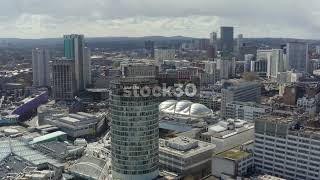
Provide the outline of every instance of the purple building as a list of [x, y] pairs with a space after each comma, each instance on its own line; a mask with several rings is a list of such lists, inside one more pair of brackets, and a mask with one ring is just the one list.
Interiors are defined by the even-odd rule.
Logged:
[[44, 104], [48, 102], [49, 95], [47, 91], [43, 91], [45, 92], [40, 92], [39, 94], [28, 97], [21, 101], [22, 103], [20, 106], [15, 109], [12, 113], [13, 114], [19, 115], [19, 121], [24, 121], [32, 117], [33, 113], [35, 113], [40, 105]]

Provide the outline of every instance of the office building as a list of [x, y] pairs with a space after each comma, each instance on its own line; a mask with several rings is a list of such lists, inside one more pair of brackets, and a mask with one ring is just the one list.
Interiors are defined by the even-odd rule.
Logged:
[[215, 146], [214, 144], [204, 142], [186, 137], [182, 136], [167, 140], [161, 139], [160, 138], [159, 161], [161, 170], [176, 173], [180, 177], [192, 176], [195, 179], [200, 179], [207, 176], [211, 174], [211, 161]]
[[239, 34], [237, 38], [236, 45], [236, 50], [235, 50], [238, 56], [240, 55], [241, 48], [244, 46], [243, 38], [243, 34]]
[[287, 43], [286, 48], [288, 61], [290, 70], [293, 69], [302, 72], [308, 72], [308, 62], [309, 58], [308, 51], [308, 44], [301, 42], [289, 42], [291, 43]]
[[83, 75], [84, 79], [85, 87], [87, 87], [92, 84], [92, 80], [91, 67], [91, 52], [90, 48], [86, 47], [84, 49], [84, 60]]
[[46, 49], [41, 49], [37, 48], [32, 50], [32, 61], [33, 79], [33, 86], [38, 86], [36, 87], [43, 86], [50, 86], [49, 67], [50, 55], [48, 50]]
[[[155, 87], [157, 83], [153, 72], [151, 76], [148, 71], [145, 75], [142, 71], [139, 77], [127, 75], [120, 78], [112, 82], [111, 105], [111, 131], [112, 173], [113, 179], [130, 180], [148, 180], [156, 178], [159, 174], [158, 166], [159, 160], [158, 156], [159, 152], [159, 105], [158, 98], [152, 95], [145, 96], [141, 89], [147, 86], [150, 88]], [[134, 90], [135, 88], [137, 93], [127, 94], [126, 91]], [[147, 64], [146, 67], [150, 67]]]
[[216, 51], [212, 45], [209, 45], [207, 51], [207, 53], [208, 59], [212, 61], [212, 59], [213, 61], [216, 55], [216, 52], [214, 51]]
[[222, 56], [228, 56], [233, 53], [234, 41], [234, 28], [232, 27], [221, 27], [220, 32], [220, 49], [222, 53]]
[[272, 108], [268, 106], [266, 106], [251, 102], [240, 102], [234, 101], [236, 102], [227, 103], [226, 110], [226, 118], [229, 119], [229, 118], [234, 119], [239, 119], [244, 120], [249, 122], [253, 122], [257, 119], [263, 115], [265, 115], [272, 112]]
[[68, 59], [58, 59], [53, 61], [52, 66], [52, 73], [53, 79], [52, 77], [53, 89], [53, 96], [56, 101], [64, 100], [68, 101], [73, 100], [76, 94], [78, 94], [78, 91], [76, 83], [75, 71], [75, 67], [74, 60]]
[[207, 73], [210, 78], [210, 84], [214, 84], [218, 81], [220, 80], [220, 71], [217, 66], [217, 62], [215, 61], [208, 61], [206, 62], [205, 63], [205, 73]]
[[147, 57], [154, 58], [155, 54], [155, 43], [156, 42], [152, 41], [148, 40], [150, 41], [145, 41], [145, 49], [147, 56]]
[[89, 82], [90, 84], [91, 76], [90, 78], [91, 74], [89, 71], [91, 71], [90, 66], [87, 66], [91, 63], [90, 60], [90, 50], [87, 48], [85, 48], [84, 36], [82, 35], [73, 34], [69, 35], [64, 35], [64, 55], [67, 59], [74, 60], [75, 72], [75, 76], [77, 88], [79, 91], [83, 91], [86, 87]]
[[130, 77], [141, 78], [148, 77], [153, 76], [151, 77], [156, 77], [158, 72], [157, 67], [151, 64], [139, 63], [122, 63], [120, 66], [121, 72], [121, 76], [124, 77]]
[[156, 65], [158, 65], [158, 66], [162, 64], [163, 64], [164, 59], [165, 60], [171, 60], [175, 59], [175, 49], [161, 48], [159, 48], [155, 49], [155, 57]]
[[268, 61], [267, 60], [259, 59], [261, 60], [251, 61], [251, 65], [250, 70], [252, 72], [258, 73], [256, 74], [260, 77], [267, 77], [268, 63]]
[[257, 61], [266, 61], [267, 63], [267, 72], [266, 70], [267, 74], [266, 72], [267, 77], [271, 77], [271, 68], [272, 64], [271, 63], [272, 53], [272, 49], [269, 49], [265, 50], [257, 50], [257, 58], [256, 56]]
[[244, 64], [244, 71], [246, 72], [250, 72], [251, 68], [251, 62], [254, 61], [255, 55], [251, 54], [245, 54], [244, 59], [245, 63]]
[[221, 58], [222, 59], [217, 59], [217, 68], [220, 72], [220, 79], [222, 79], [227, 80], [235, 77], [236, 75], [235, 71], [236, 69], [236, 62], [234, 58], [233, 59], [229, 59]]
[[221, 114], [222, 118], [226, 117], [227, 110], [226, 108], [228, 103], [235, 102], [233, 101], [248, 102], [253, 102], [260, 103], [261, 95], [261, 84], [258, 82], [252, 82], [241, 80], [229, 80], [224, 82], [223, 83], [221, 93], [222, 93], [221, 110]]
[[307, 118], [288, 116], [290, 115], [272, 114], [256, 121], [255, 126], [254, 160], [256, 171], [262, 173], [268, 174], [286, 179], [301, 179], [316, 180], [320, 179], [319, 173], [320, 151], [319, 120], [312, 120]]
[[218, 44], [217, 33], [215, 32], [214, 32], [210, 33], [209, 47], [212, 47], [212, 58], [216, 57], [218, 48]]
[[278, 73], [282, 72], [286, 72], [284, 71], [288, 70], [288, 64], [286, 60], [286, 56], [284, 54], [284, 50], [282, 49], [272, 49], [272, 54], [270, 64], [270, 74], [269, 78], [272, 79], [276, 79], [278, 75]]

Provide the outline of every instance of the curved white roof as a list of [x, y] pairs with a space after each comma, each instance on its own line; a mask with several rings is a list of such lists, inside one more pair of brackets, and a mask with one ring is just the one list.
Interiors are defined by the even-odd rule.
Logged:
[[193, 103], [189, 101], [183, 100], [184, 101], [168, 100], [163, 102], [159, 105], [159, 109], [161, 113], [178, 115], [199, 118], [207, 117], [212, 115], [212, 110], [201, 104], [195, 103]]

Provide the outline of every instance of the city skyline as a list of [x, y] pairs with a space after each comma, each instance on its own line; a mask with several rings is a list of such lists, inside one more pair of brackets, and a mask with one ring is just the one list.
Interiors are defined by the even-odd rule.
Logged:
[[200, 0], [195, 3], [191, 0], [181, 1], [152, 1], [138, 0], [130, 1], [126, 0], [118, 1], [109, 0], [105, 1], [99, 0], [92, 1], [84, 0], [58, 1], [34, 0], [25, 1], [13, 0], [4, 0], [1, 5], [0, 10], [0, 38], [48, 38], [59, 37], [63, 34], [77, 33], [78, 34], [84, 34], [88, 37], [107, 37], [111, 36], [115, 37], [166, 36], [208, 37], [208, 32], [217, 31], [220, 26], [235, 26], [235, 34], [243, 34], [247, 37], [281, 37], [315, 39], [320, 39], [318, 32], [320, 28], [320, 24], [315, 21], [320, 15], [319, 2], [312, 0], [307, 3], [305, 1], [295, 0], [293, 4], [291, 0], [285, 0], [280, 2], [273, 0], [271, 1], [255, 2], [247, 0], [236, 1]]

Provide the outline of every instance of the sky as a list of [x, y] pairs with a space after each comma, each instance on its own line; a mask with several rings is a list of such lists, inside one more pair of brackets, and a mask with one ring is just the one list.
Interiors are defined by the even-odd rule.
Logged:
[[0, 0], [0, 38], [43, 38], [60, 37], [64, 34], [78, 33], [90, 37], [106, 37], [113, 36], [130, 37], [153, 36], [183, 36], [204, 38], [208, 37], [210, 32], [219, 32], [219, 26], [235, 26], [235, 34], [242, 34], [246, 37], [271, 37], [320, 39], [320, 0]]

